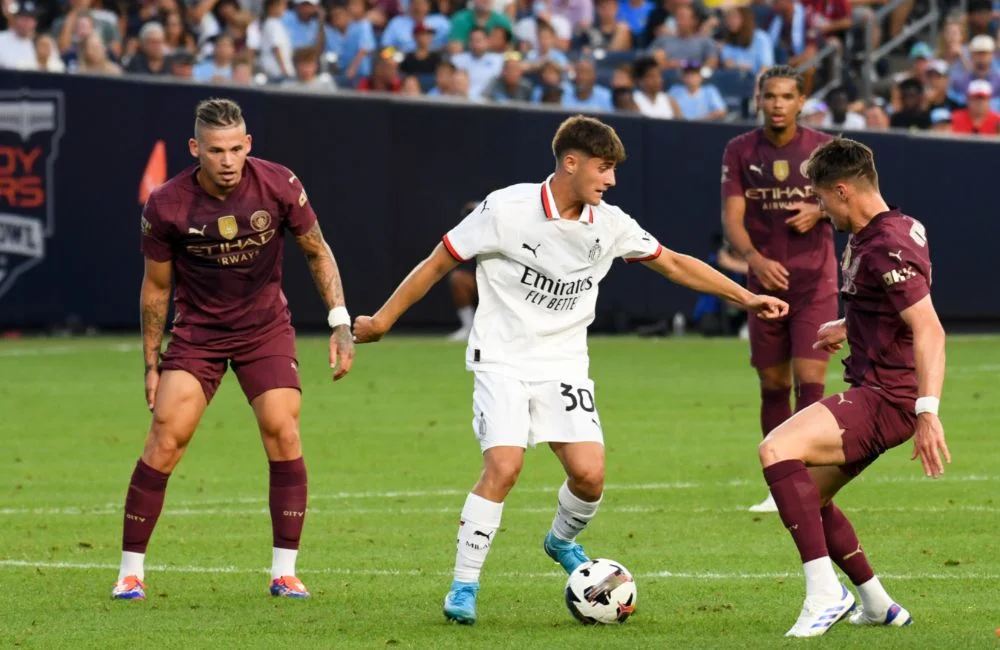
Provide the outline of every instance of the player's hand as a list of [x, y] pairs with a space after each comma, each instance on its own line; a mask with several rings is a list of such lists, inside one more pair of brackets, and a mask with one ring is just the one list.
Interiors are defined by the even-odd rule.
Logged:
[[788, 290], [789, 286], [789, 273], [785, 267], [779, 262], [768, 259], [759, 253], [755, 253], [747, 260], [749, 265], [750, 269], [761, 282], [766, 290], [770, 291], [783, 290]]
[[846, 322], [843, 318], [838, 320], [827, 322], [820, 326], [817, 333], [817, 341], [812, 345], [813, 349], [820, 349], [832, 354], [842, 349], [843, 344], [847, 337]]
[[344, 377], [350, 371], [354, 357], [354, 342], [349, 325], [340, 325], [335, 327], [329, 343], [329, 360], [331, 369], [334, 369], [333, 380], [336, 381]]
[[155, 398], [158, 386], [160, 375], [158, 369], [154, 367], [147, 370], [145, 374], [145, 395], [148, 408], [151, 412], [154, 410], [155, 402]]
[[766, 320], [772, 320], [785, 317], [789, 311], [789, 305], [784, 301], [772, 296], [762, 295], [755, 295], [746, 305], [747, 310]]
[[920, 457], [925, 475], [929, 477], [937, 478], [945, 472], [941, 457], [942, 452], [946, 462], [951, 463], [950, 453], [946, 444], [942, 425], [937, 415], [925, 412], [917, 416], [917, 422], [914, 435], [914, 450], [910, 460]]
[[367, 316], [359, 316], [355, 319], [354, 328], [354, 340], [358, 343], [378, 342], [385, 334], [387, 330], [377, 321], [375, 317]]
[[790, 228], [799, 233], [805, 233], [812, 229], [822, 219], [823, 214], [818, 205], [804, 202], [798, 202], [788, 206], [788, 210], [796, 212], [793, 216], [785, 220], [786, 223]]

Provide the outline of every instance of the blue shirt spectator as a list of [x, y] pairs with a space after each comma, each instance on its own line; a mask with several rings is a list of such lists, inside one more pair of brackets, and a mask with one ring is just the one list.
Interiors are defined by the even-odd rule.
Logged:
[[645, 29], [648, 16], [654, 8], [653, 2], [646, 0], [621, 0], [618, 7], [617, 19], [627, 24], [636, 42], [638, 42]]
[[762, 31], [757, 29], [754, 13], [748, 6], [728, 8], [724, 16], [720, 56], [722, 67], [740, 69], [756, 74], [763, 69], [774, 65], [774, 46], [769, 36]]
[[435, 36], [431, 46], [431, 50], [440, 50], [446, 47], [451, 25], [449, 19], [439, 14], [430, 14], [431, 6], [429, 0], [413, 0], [410, 4], [409, 14], [396, 16], [390, 20], [381, 36], [381, 44], [382, 48], [391, 47], [404, 53], [409, 53], [416, 49], [416, 43], [414, 37], [414, 30], [417, 24], [422, 24], [433, 31]]
[[320, 26], [318, 15], [319, 0], [298, 0], [293, 8], [286, 12], [282, 19], [290, 38], [293, 50], [317, 45]]
[[[325, 25], [325, 40], [324, 51], [337, 56], [339, 70], [349, 78], [368, 77], [372, 71], [371, 59], [368, 55], [376, 49], [376, 42], [373, 27], [366, 18], [352, 20], [348, 10], [341, 5], [334, 5], [331, 11], [331, 25]], [[355, 70], [349, 69], [359, 53], [365, 53]]]
[[474, 28], [469, 35], [469, 51], [457, 54], [451, 59], [456, 68], [466, 71], [469, 78], [469, 88], [468, 97], [473, 98], [481, 98], [486, 88], [492, 80], [500, 75], [504, 64], [504, 56], [497, 53], [487, 52], [487, 37], [485, 31], [480, 28]]
[[703, 85], [703, 80], [699, 67], [689, 66], [684, 69], [682, 79], [683, 83], [674, 85], [668, 93], [677, 103], [684, 118], [689, 120], [720, 119], [725, 116], [727, 107], [725, 102], [717, 88], [712, 85]]
[[584, 58], [576, 62], [573, 82], [564, 82], [561, 103], [562, 108], [586, 111], [612, 111], [613, 107], [611, 90], [596, 84], [597, 78], [595, 64], [588, 59]]
[[989, 82], [993, 88], [993, 97], [990, 102], [992, 111], [1000, 111], [1000, 73], [993, 68], [995, 45], [993, 38], [987, 35], [979, 35], [970, 40], [969, 49], [972, 66], [972, 71], [960, 70], [952, 74], [950, 86], [947, 95], [948, 99], [960, 106], [965, 106], [967, 102], [967, 88], [972, 81], [981, 79]]

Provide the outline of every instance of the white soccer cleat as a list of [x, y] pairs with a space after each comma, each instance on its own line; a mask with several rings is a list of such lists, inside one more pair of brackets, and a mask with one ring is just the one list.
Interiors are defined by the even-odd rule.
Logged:
[[855, 609], [855, 597], [847, 588], [842, 585], [843, 595], [840, 599], [825, 597], [807, 596], [798, 619], [791, 629], [786, 633], [785, 637], [814, 637], [822, 635], [848, 614]]
[[767, 498], [761, 503], [751, 506], [748, 510], [753, 513], [774, 513], [778, 512], [777, 506], [770, 492], [769, 491]]
[[909, 625], [913, 622], [912, 617], [909, 612], [896, 603], [893, 603], [884, 614], [870, 616], [862, 607], [850, 617], [849, 622], [854, 625], [901, 627]]

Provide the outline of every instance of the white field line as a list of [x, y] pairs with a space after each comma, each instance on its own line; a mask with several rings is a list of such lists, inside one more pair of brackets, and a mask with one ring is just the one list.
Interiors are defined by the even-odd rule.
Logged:
[[141, 345], [134, 343], [109, 343], [100, 345], [61, 345], [34, 347], [13, 347], [9, 349], [2, 349], [6, 346], [0, 345], [0, 358], [8, 358], [42, 356], [54, 356], [76, 354], [86, 352], [112, 352], [129, 353], [141, 350]]
[[[640, 579], [744, 580], [791, 579], [802, 577], [800, 572], [678, 572], [663, 570], [651, 572], [639, 573], [635, 576]], [[301, 568], [298, 573], [304, 575], [389, 576], [438, 577], [451, 576], [451, 571], [424, 571], [412, 569], [363, 569], [329, 568], [315, 569]], [[92, 570], [111, 571], [119, 569], [118, 564], [104, 563], [77, 563], [29, 560], [1, 559], [0, 568], [23, 568], [69, 570]], [[202, 574], [267, 574], [269, 570], [262, 568], [253, 569], [230, 566], [211, 567], [159, 565], [147, 567], [149, 571]], [[950, 573], [879, 574], [881, 578], [893, 580], [998, 580], [1000, 576], [995, 573]], [[565, 578], [565, 572], [509, 572], [490, 572], [490, 578]]]

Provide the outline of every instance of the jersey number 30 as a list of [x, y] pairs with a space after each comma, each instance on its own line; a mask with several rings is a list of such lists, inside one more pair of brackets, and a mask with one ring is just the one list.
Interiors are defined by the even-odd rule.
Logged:
[[572, 411], [579, 407], [586, 412], [595, 412], [595, 403], [593, 395], [588, 389], [583, 388], [575, 389], [570, 384], [560, 383], [562, 390], [561, 395], [567, 399], [568, 403], [564, 410], [568, 411]]

